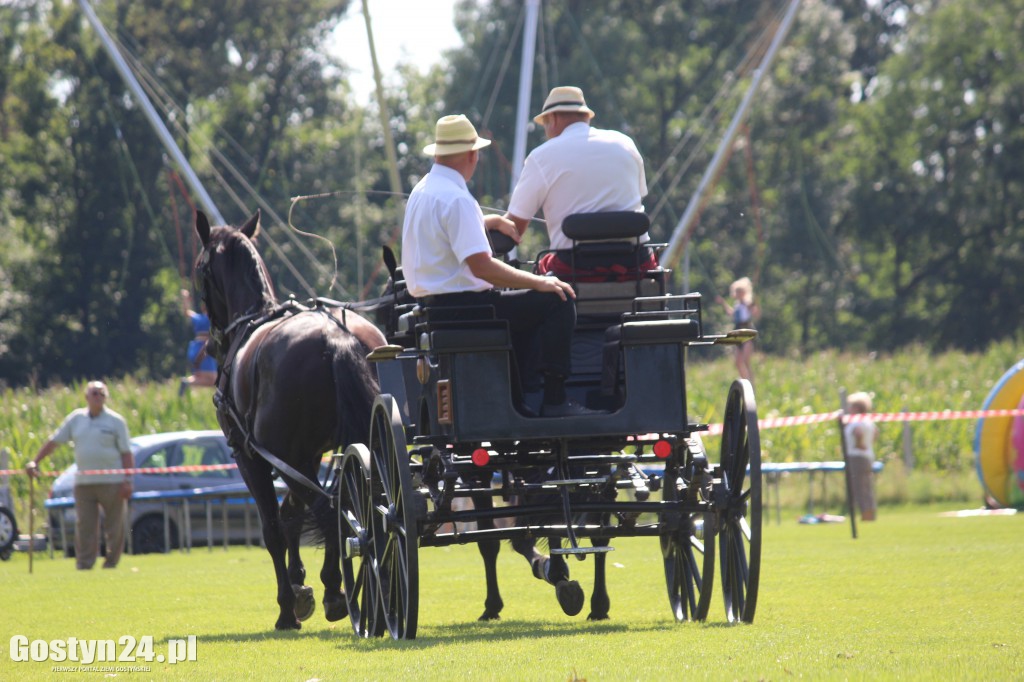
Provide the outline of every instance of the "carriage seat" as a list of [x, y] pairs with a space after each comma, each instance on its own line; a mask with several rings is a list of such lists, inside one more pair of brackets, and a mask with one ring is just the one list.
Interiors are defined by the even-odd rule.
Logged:
[[684, 343], [701, 338], [700, 325], [696, 319], [689, 318], [675, 319], [628, 321], [622, 324], [609, 328], [606, 332], [606, 339], [617, 337], [617, 341], [625, 346], [651, 344]]
[[650, 219], [645, 213], [630, 211], [582, 213], [569, 215], [563, 220], [562, 231], [574, 243], [572, 248], [551, 252], [554, 256], [542, 260], [556, 275], [565, 276], [572, 282], [632, 281], [640, 278], [655, 265], [650, 248], [639, 241], [650, 229]]
[[423, 332], [420, 336], [419, 346], [421, 350], [432, 350], [436, 352], [467, 352], [485, 350], [511, 349], [511, 342], [507, 324], [503, 321], [495, 321], [503, 324], [488, 327], [450, 328], [443, 328]]
[[633, 346], [684, 343], [700, 339], [702, 334], [698, 320], [691, 318], [629, 321], [608, 327], [605, 332], [603, 350], [601, 385], [601, 392], [605, 395], [614, 395], [619, 388], [622, 375], [622, 348]]
[[[573, 240], [573, 248], [546, 252], [538, 261], [538, 269], [547, 274], [553, 274], [574, 285], [577, 292], [577, 311], [580, 316], [597, 315], [611, 321], [620, 314], [634, 310], [633, 302], [635, 298], [660, 296], [665, 293], [665, 272], [658, 266], [654, 251], [651, 246], [640, 241], [650, 228], [650, 219], [645, 213], [630, 211], [571, 214], [564, 219], [562, 227], [564, 234]], [[659, 305], [644, 304], [639, 306], [639, 310], [657, 310]]]
[[484, 350], [502, 350], [511, 348], [511, 338], [507, 320], [495, 319], [494, 307], [485, 305], [462, 306], [456, 307], [432, 307], [428, 304], [416, 307], [409, 315], [419, 319], [415, 329], [417, 336], [417, 345], [420, 350], [432, 350], [436, 352], [468, 352]]

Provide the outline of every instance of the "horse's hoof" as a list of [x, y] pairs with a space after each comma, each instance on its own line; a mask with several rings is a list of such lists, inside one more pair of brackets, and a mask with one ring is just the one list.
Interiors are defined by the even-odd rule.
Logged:
[[344, 598], [340, 598], [333, 600], [323, 600], [326, 621], [335, 622], [344, 619], [349, 615], [347, 603]]
[[585, 603], [585, 598], [583, 590], [577, 581], [562, 580], [555, 585], [557, 599], [564, 613], [569, 616], [574, 616], [580, 613]]
[[601, 614], [597, 614], [592, 611], [587, 617], [587, 621], [600, 621], [609, 619], [608, 613]]
[[301, 623], [293, 618], [289, 619], [282, 617], [277, 622], [275, 625], [275, 630], [301, 630]]
[[481, 621], [500, 620], [500, 614], [496, 612], [492, 612], [488, 610], [483, 611], [485, 612], [477, 620]]
[[315, 610], [315, 601], [313, 587], [302, 585], [291, 585], [295, 596], [294, 616], [299, 622], [304, 621], [311, 617]]

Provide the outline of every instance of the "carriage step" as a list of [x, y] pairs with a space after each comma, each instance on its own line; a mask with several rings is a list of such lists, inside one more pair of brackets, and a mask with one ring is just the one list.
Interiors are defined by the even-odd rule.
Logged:
[[550, 549], [550, 554], [555, 555], [580, 555], [606, 553], [614, 550], [614, 547], [608, 546], [597, 546], [599, 547], [556, 548]]

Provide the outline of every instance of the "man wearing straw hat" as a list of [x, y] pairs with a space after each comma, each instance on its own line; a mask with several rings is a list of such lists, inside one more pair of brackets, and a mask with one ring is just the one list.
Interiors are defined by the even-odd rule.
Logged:
[[123, 417], [104, 406], [109, 393], [106, 385], [100, 381], [90, 381], [86, 387], [86, 407], [73, 410], [25, 468], [32, 477], [38, 476], [38, 464], [55, 450], [59, 444], [73, 442], [75, 459], [79, 472], [76, 476], [74, 491], [76, 519], [75, 537], [76, 567], [81, 570], [91, 569], [96, 561], [99, 549], [100, 508], [103, 510], [106, 550], [104, 568], [116, 568], [124, 546], [125, 501], [131, 497], [132, 477], [121, 473], [81, 473], [89, 470], [130, 469], [133, 465], [127, 425]]
[[[589, 121], [596, 115], [587, 105], [581, 88], [561, 85], [551, 90], [540, 113], [533, 120], [543, 127], [549, 140], [528, 154], [505, 216], [513, 222], [519, 235], [525, 233], [530, 220], [543, 209], [552, 250], [572, 249], [572, 241], [561, 231], [564, 218], [576, 213], [620, 211], [643, 211], [642, 198], [648, 194], [643, 160], [633, 140], [621, 132], [592, 128]], [[555, 263], [541, 263], [538, 272], [558, 271]], [[656, 266], [653, 254], [649, 253], [645, 270]], [[650, 241], [645, 232], [640, 241]], [[545, 260], [556, 255], [548, 254]]]
[[498, 317], [509, 321], [514, 351], [522, 358], [536, 338], [540, 348], [539, 370], [544, 378], [541, 417], [577, 416], [595, 413], [567, 399], [564, 383], [570, 372], [570, 345], [575, 319], [574, 290], [556, 277], [540, 276], [522, 271], [492, 257], [486, 229], [514, 230], [513, 224], [500, 215], [485, 216], [466, 186], [478, 165], [479, 151], [490, 144], [490, 140], [479, 137], [473, 124], [463, 115], [446, 115], [436, 122], [435, 141], [424, 148], [423, 153], [434, 158], [432, 169], [414, 188], [407, 204], [402, 236], [402, 266], [410, 294], [429, 306], [493, 305]]

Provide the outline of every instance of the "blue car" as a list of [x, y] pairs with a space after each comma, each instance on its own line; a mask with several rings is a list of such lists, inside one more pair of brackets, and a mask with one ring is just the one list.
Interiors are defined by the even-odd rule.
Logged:
[[[183, 539], [190, 539], [192, 544], [223, 543], [226, 535], [228, 543], [261, 543], [262, 533], [256, 508], [237, 469], [233, 467], [223, 469], [168, 473], [140, 473], [133, 476], [133, 494], [128, 513], [128, 547], [132, 553], [164, 552], [181, 546]], [[221, 431], [185, 431], [138, 436], [131, 439], [131, 448], [136, 468], [161, 468], [176, 466], [234, 464], [230, 449]], [[74, 551], [75, 511], [73, 503], [73, 488], [77, 467], [73, 464], [55, 480], [46, 503], [49, 513], [51, 539], [56, 549], [63, 549], [66, 556], [72, 556]], [[282, 496], [286, 488], [282, 481], [276, 481]], [[187, 497], [189, 515], [185, 515]]]

